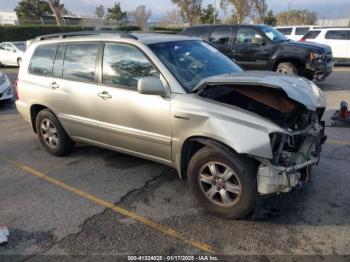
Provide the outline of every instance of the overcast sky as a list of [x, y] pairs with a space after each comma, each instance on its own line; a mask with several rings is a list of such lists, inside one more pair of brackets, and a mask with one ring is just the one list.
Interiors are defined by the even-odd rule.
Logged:
[[[267, 0], [270, 9], [274, 10], [275, 13], [288, 9], [288, 3], [291, 2], [291, 9], [309, 9], [318, 12], [320, 18], [326, 17], [327, 18], [350, 18], [350, 0]], [[162, 17], [171, 6], [171, 0], [118, 0], [121, 4], [122, 8], [125, 10], [131, 10], [140, 5], [146, 5], [146, 7], [152, 10], [153, 15], [153, 19], [158, 19]], [[69, 10], [76, 14], [85, 15], [93, 15], [96, 6], [101, 4], [107, 7], [111, 7], [116, 0], [61, 0]], [[0, 0], [0, 11], [12, 11], [19, 1], [20, 0]], [[216, 1], [214, 0], [203, 0], [204, 4], [213, 3]], [[218, 7], [220, 0], [216, 0]]]

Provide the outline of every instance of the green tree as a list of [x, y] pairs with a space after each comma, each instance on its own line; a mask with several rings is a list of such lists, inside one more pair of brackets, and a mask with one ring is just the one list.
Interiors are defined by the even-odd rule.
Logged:
[[18, 4], [14, 10], [15, 10], [16, 14], [20, 21], [27, 20], [37, 20], [41, 19], [45, 16], [53, 14], [52, 10], [49, 5], [46, 1], [38, 0], [23, 0], [18, 3]]
[[217, 12], [212, 4], [208, 4], [206, 8], [204, 8], [201, 10], [200, 19], [201, 23], [210, 24], [216, 23], [218, 20], [218, 12]]
[[179, 7], [181, 16], [185, 22], [189, 23], [190, 26], [197, 23], [200, 19], [202, 6], [202, 1], [204, 0], [171, 0], [173, 4], [177, 5]]
[[272, 10], [270, 10], [264, 18], [264, 24], [266, 24], [271, 26], [275, 26], [277, 22], [277, 20], [275, 16], [274, 15]]
[[243, 23], [246, 18], [252, 14], [252, 11], [254, 7], [253, 4], [253, 0], [221, 0], [220, 3], [222, 9], [226, 12], [227, 8], [231, 5], [234, 9], [234, 17], [238, 19], [237, 20], [238, 24], [239, 24]]
[[64, 21], [62, 17], [62, 11], [67, 11], [64, 7], [64, 5], [62, 4], [60, 4], [60, 0], [47, 0], [48, 3], [55, 17], [57, 25], [61, 25], [64, 24]]
[[121, 8], [120, 2], [116, 2], [114, 5], [114, 7], [110, 8], [107, 9], [107, 19], [116, 20], [118, 26], [120, 23], [120, 22], [124, 20], [127, 16], [127, 12], [123, 12]]

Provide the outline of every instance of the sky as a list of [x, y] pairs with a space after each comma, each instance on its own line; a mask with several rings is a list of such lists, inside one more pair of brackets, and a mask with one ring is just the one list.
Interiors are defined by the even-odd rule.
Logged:
[[[268, 6], [276, 13], [287, 10], [288, 8], [289, 2], [291, 2], [291, 9], [307, 9], [318, 12], [318, 18], [350, 18], [350, 0], [267, 0]], [[141, 5], [146, 5], [146, 7], [152, 10], [152, 20], [160, 20], [166, 13], [166, 11], [172, 8], [171, 0], [118, 0], [121, 4], [123, 10], [132, 10]], [[76, 14], [83, 15], [93, 15], [95, 10], [96, 6], [101, 4], [108, 8], [114, 5], [115, 0], [61, 0], [69, 10]], [[12, 11], [20, 0], [0, 0], [0, 11]], [[215, 0], [203, 0], [204, 4], [214, 3]], [[218, 7], [220, 0], [216, 0]]]

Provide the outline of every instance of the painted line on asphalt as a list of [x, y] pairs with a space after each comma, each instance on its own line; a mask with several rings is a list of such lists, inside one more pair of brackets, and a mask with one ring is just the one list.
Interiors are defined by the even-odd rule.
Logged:
[[160, 224], [142, 216], [121, 207], [110, 202], [106, 201], [91, 194], [69, 185], [61, 181], [46, 175], [42, 172], [38, 171], [31, 167], [17, 162], [10, 159], [4, 158], [7, 161], [13, 165], [28, 173], [44, 180], [52, 184], [60, 187], [68, 191], [81, 197], [91, 201], [99, 205], [112, 210], [115, 212], [139, 222], [167, 235], [182, 241], [183, 242], [205, 252], [212, 254], [214, 253], [213, 247], [209, 245], [186, 237], [179, 232], [167, 226]]
[[337, 140], [327, 139], [327, 140], [326, 142], [331, 144], [344, 145], [350, 145], [350, 142], [349, 141], [345, 141]]

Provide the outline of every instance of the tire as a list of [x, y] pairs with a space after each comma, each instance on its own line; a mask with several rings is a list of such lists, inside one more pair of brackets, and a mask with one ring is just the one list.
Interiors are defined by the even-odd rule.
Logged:
[[[188, 171], [188, 182], [191, 191], [200, 204], [208, 211], [213, 214], [226, 219], [240, 219], [245, 217], [253, 211], [254, 199], [256, 192], [256, 164], [250, 159], [231, 152], [219, 149], [215, 149], [210, 147], [204, 147], [194, 154], [189, 164]], [[220, 179], [211, 179], [214, 177], [211, 170], [218, 170]], [[232, 176], [225, 181], [223, 174], [229, 174], [227, 169], [231, 169]], [[216, 168], [211, 169], [209, 168], [216, 163]], [[200, 181], [204, 177], [206, 182]], [[208, 197], [211, 193], [212, 197]]]
[[297, 70], [296, 66], [291, 63], [287, 62], [283, 62], [277, 65], [276, 72], [283, 74], [292, 76], [295, 75], [299, 75], [298, 68]]
[[17, 62], [18, 67], [20, 67], [22, 62], [22, 60], [23, 59], [19, 58], [18, 57]]
[[50, 111], [46, 109], [39, 112], [36, 119], [36, 126], [37, 134], [41, 144], [47, 152], [53, 155], [58, 156], [63, 156], [67, 155], [72, 151], [74, 147], [74, 143], [65, 131], [61, 124], [55, 115]]

